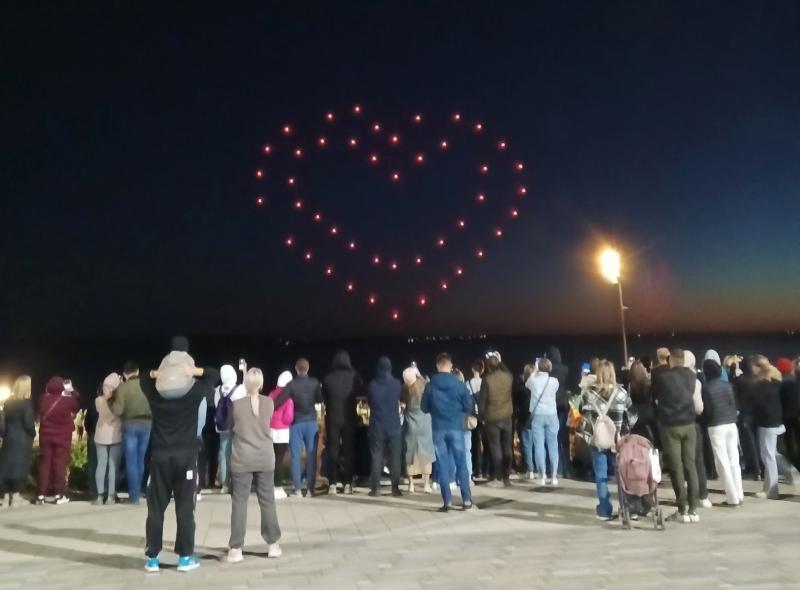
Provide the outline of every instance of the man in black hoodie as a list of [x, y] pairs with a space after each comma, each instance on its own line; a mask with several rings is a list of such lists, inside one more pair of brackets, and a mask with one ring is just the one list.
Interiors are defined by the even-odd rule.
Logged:
[[391, 361], [385, 355], [378, 360], [376, 376], [368, 385], [368, 395], [370, 411], [369, 438], [372, 464], [369, 496], [377, 496], [383, 467], [384, 453], [388, 446], [390, 475], [393, 496], [402, 496], [399, 487], [401, 452], [400, 398], [402, 387], [400, 381], [391, 375], [392, 369]]
[[556, 402], [559, 425], [558, 440], [559, 462], [560, 477], [572, 477], [572, 470], [570, 458], [569, 433], [567, 422], [569, 414], [569, 400], [567, 388], [568, 368], [562, 361], [560, 349], [551, 345], [544, 356], [553, 363], [550, 375], [558, 380], [559, 386], [556, 395]]
[[322, 381], [322, 395], [326, 410], [326, 432], [329, 484], [329, 493], [337, 494], [337, 483], [344, 483], [344, 493], [352, 494], [353, 462], [354, 441], [356, 425], [356, 399], [363, 388], [363, 382], [357, 372], [352, 368], [349, 354], [345, 351], [339, 351], [334, 355], [331, 371]]

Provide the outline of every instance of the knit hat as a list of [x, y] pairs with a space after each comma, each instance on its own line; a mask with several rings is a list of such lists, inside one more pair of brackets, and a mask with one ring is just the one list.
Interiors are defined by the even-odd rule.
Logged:
[[688, 368], [695, 372], [696, 369], [696, 358], [693, 352], [688, 350], [684, 350], [684, 367]]
[[194, 359], [185, 351], [180, 351], [174, 350], [164, 357], [158, 369], [158, 376], [156, 380], [156, 389], [161, 396], [166, 399], [176, 399], [185, 396], [194, 384], [195, 380], [188, 372], [187, 369], [194, 369], [195, 365]]
[[113, 392], [119, 386], [122, 381], [122, 377], [116, 373], [110, 373], [104, 380], [102, 386], [103, 391], [107, 388]]
[[711, 360], [715, 361], [718, 365], [723, 366], [721, 361], [720, 356], [716, 350], [710, 349], [706, 351], [703, 360]]
[[785, 357], [780, 357], [775, 361], [775, 366], [780, 372], [784, 376], [792, 374], [794, 372], [794, 368], [793, 364], [791, 360]]
[[408, 386], [413, 385], [420, 376], [421, 378], [421, 374], [416, 366], [410, 366], [404, 370], [402, 375], [404, 383]]
[[277, 387], [287, 387], [288, 383], [292, 381], [293, 377], [291, 371], [283, 371], [279, 376], [277, 382]]

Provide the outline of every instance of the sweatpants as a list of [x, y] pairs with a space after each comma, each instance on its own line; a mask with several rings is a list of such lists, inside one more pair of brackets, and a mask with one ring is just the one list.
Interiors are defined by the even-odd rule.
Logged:
[[401, 458], [401, 430], [399, 429], [395, 432], [387, 433], [372, 427], [369, 431], [369, 443], [371, 455], [371, 468], [370, 485], [373, 490], [377, 490], [380, 485], [380, 481], [384, 463], [384, 452], [388, 447], [390, 477], [393, 488], [399, 486]]
[[278, 542], [281, 536], [280, 528], [278, 522], [274, 494], [274, 471], [261, 471], [259, 472], [231, 472], [231, 491], [232, 501], [231, 524], [231, 534], [229, 542], [229, 548], [239, 549], [243, 547], [247, 524], [247, 516], [248, 502], [252, 485], [255, 481], [256, 492], [261, 514], [261, 536], [269, 545]]
[[174, 497], [177, 526], [176, 539], [174, 549], [176, 554], [184, 557], [194, 555], [195, 522], [194, 515], [198, 479], [197, 468], [197, 453], [192, 451], [183, 451], [176, 453], [153, 454], [150, 464], [150, 476], [147, 489], [146, 552], [147, 557], [157, 557], [162, 548], [164, 513], [170, 502], [170, 498]]
[[698, 499], [698, 478], [695, 464], [696, 448], [696, 432], [695, 424], [676, 426], [661, 425], [660, 434], [667, 467], [669, 472], [679, 511], [684, 514], [688, 508], [691, 513], [696, 510]]
[[326, 440], [329, 484], [334, 485], [338, 483], [351, 484], [353, 476], [353, 455], [355, 432], [354, 424], [338, 423], [327, 423], [326, 428]]
[[39, 484], [38, 493], [43, 496], [51, 494], [58, 495], [67, 495], [66, 471], [70, 453], [71, 441], [41, 441], [40, 446], [39, 464], [38, 468], [39, 476]]
[[495, 422], [487, 422], [484, 426], [489, 444], [494, 472], [494, 479], [499, 480], [503, 480], [509, 478], [512, 459], [512, 420], [509, 416], [509, 418]]

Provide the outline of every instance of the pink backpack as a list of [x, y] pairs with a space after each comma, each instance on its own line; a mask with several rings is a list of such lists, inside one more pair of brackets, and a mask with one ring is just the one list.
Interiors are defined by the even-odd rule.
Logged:
[[621, 485], [625, 493], [636, 496], [644, 496], [650, 494], [656, 486], [652, 473], [651, 462], [652, 444], [644, 437], [637, 435], [627, 435], [620, 440], [617, 447], [617, 467], [619, 472]]

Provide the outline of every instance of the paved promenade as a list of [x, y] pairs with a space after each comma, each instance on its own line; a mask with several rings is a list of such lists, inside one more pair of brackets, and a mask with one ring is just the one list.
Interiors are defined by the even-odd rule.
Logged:
[[[265, 588], [405, 589], [467, 588], [637, 588], [800, 588], [800, 496], [786, 495], [779, 502], [753, 499], [758, 484], [748, 481], [745, 505], [738, 509], [718, 507], [702, 510], [699, 525], [669, 524], [665, 532], [655, 532], [648, 521], [635, 525], [637, 530], [623, 531], [618, 522], [604, 523], [594, 520], [594, 489], [591, 483], [564, 481], [559, 489], [544, 489], [519, 481], [510, 489], [476, 488], [477, 512], [438, 514], [439, 497], [420, 494], [398, 498], [368, 498], [363, 488], [354, 496], [324, 496], [311, 499], [292, 498], [278, 501], [284, 556], [274, 561], [263, 558], [267, 547], [258, 534], [258, 511], [254, 496], [250, 505], [247, 555], [243, 564], [222, 564], [229, 531], [230, 502], [227, 496], [206, 495], [197, 508], [197, 552], [203, 562], [200, 569], [183, 575], [174, 569], [176, 557], [169, 552], [162, 553], [162, 571], [158, 574], [143, 573], [143, 533], [146, 508], [123, 505], [96, 508], [82, 501], [62, 506], [26, 506], [0, 512], [0, 589], [9, 590], [18, 588], [100, 590], [151, 588], [232, 589]], [[167, 510], [165, 547], [171, 548], [174, 531], [174, 511]], [[715, 505], [724, 500], [719, 482], [709, 482]], [[665, 501], [672, 495], [664, 489]]]

